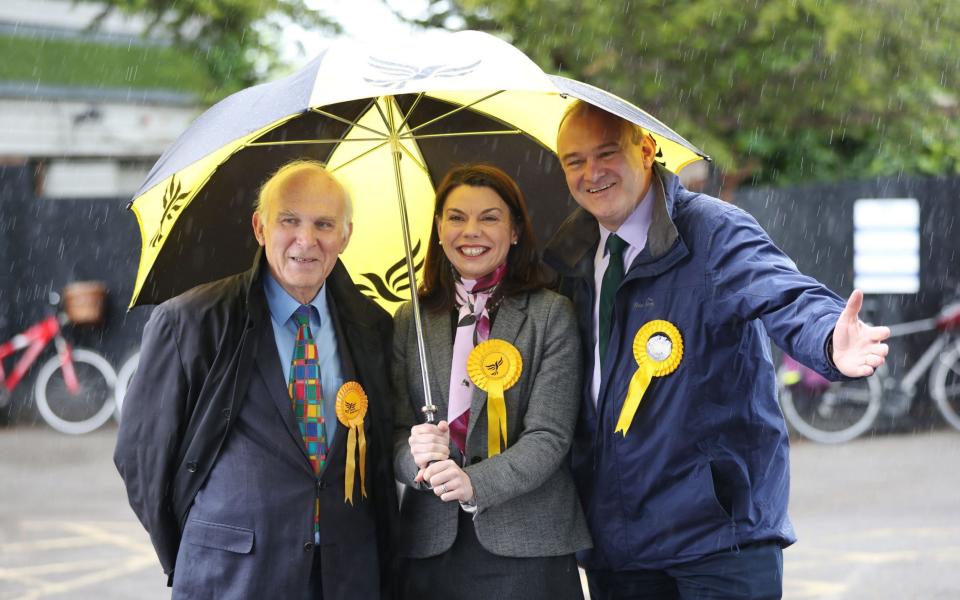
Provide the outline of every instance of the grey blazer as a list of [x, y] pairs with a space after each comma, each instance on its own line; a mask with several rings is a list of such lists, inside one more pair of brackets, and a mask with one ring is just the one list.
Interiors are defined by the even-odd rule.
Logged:
[[[465, 469], [475, 489], [478, 510], [473, 520], [479, 542], [493, 554], [517, 557], [552, 556], [568, 554], [592, 545], [569, 469], [568, 453], [580, 403], [582, 368], [579, 339], [572, 306], [566, 298], [546, 290], [505, 298], [495, 317], [490, 339], [503, 339], [514, 345], [523, 357], [521, 379], [504, 394], [507, 408], [508, 447], [500, 454], [488, 459], [486, 392], [474, 390], [467, 433]], [[416, 559], [439, 555], [451, 548], [457, 533], [459, 502], [443, 502], [431, 492], [413, 484], [417, 469], [410, 453], [408, 439], [412, 425], [423, 421], [421, 410], [424, 394], [410, 303], [400, 308], [395, 317], [394, 356], [392, 371], [396, 394], [395, 471], [398, 481], [406, 486], [401, 503], [400, 555]], [[451, 315], [422, 313], [432, 395], [439, 419], [446, 419], [453, 344]], [[450, 457], [460, 458], [459, 450], [451, 443]]]

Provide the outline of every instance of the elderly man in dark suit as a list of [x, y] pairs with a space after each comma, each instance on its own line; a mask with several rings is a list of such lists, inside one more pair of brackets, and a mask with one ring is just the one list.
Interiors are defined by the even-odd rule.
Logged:
[[[197, 287], [156, 307], [145, 330], [140, 365], [127, 396], [114, 459], [125, 482], [131, 506], [150, 535], [176, 598], [379, 598], [387, 595], [396, 503], [390, 455], [392, 422], [387, 374], [392, 328], [388, 315], [356, 290], [338, 256], [347, 246], [352, 230], [350, 199], [343, 188], [318, 162], [298, 161], [284, 166], [263, 186], [251, 224], [262, 249], [250, 271]], [[366, 440], [365, 444], [348, 445], [348, 440]]]

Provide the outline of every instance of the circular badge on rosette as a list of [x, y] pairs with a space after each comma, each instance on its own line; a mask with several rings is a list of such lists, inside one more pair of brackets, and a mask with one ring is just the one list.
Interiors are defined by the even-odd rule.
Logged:
[[360, 383], [353, 381], [348, 381], [341, 386], [337, 393], [336, 400], [336, 414], [338, 419], [348, 430], [346, 468], [344, 480], [345, 502], [353, 503], [353, 496], [356, 467], [357, 448], [359, 445], [359, 463], [361, 490], [362, 496], [366, 498], [365, 481], [366, 443], [363, 424], [368, 407], [368, 398]]
[[683, 356], [683, 340], [679, 330], [675, 325], [665, 320], [654, 320], [646, 323], [638, 330], [633, 342], [633, 351], [638, 367], [630, 382], [625, 400], [618, 419], [615, 432], [620, 433], [625, 437], [643, 397], [653, 378], [670, 375], [678, 368]]
[[480, 389], [487, 392], [488, 434], [488, 458], [498, 454], [507, 447], [507, 417], [504, 392], [517, 382], [522, 372], [522, 358], [518, 349], [508, 342], [498, 339], [493, 339], [478, 344], [471, 352], [467, 361], [467, 371], [474, 384]]

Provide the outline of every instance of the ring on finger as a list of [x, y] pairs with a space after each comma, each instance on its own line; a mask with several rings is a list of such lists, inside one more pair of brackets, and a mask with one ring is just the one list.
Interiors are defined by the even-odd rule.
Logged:
[[445, 483], [439, 487], [439, 490], [441, 495], [447, 493], [447, 487]]

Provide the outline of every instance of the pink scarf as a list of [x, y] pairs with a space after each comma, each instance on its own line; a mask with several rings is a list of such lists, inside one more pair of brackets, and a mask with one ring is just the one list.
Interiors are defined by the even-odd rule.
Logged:
[[467, 373], [466, 363], [470, 353], [476, 345], [488, 339], [490, 334], [490, 310], [496, 308], [496, 302], [489, 302], [506, 272], [506, 264], [502, 264], [491, 273], [476, 280], [464, 280], [455, 274], [456, 302], [459, 310], [458, 315], [451, 370], [447, 419], [450, 425], [451, 438], [463, 454], [465, 450], [465, 440], [469, 420], [471, 399], [474, 386]]

